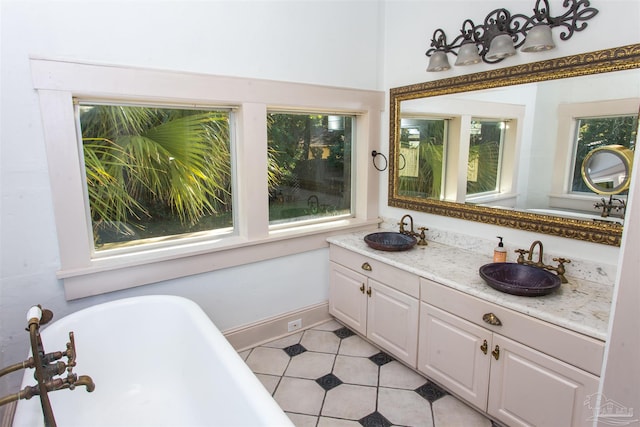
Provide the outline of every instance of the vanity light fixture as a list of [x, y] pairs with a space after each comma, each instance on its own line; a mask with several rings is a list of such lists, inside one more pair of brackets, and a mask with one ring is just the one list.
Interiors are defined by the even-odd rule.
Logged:
[[563, 0], [563, 6], [566, 10], [563, 14], [554, 17], [550, 15], [548, 0], [536, 0], [532, 17], [521, 14], [512, 14], [504, 8], [495, 10], [489, 13], [481, 24], [476, 24], [470, 19], [464, 20], [460, 33], [452, 42], [448, 44], [446, 35], [442, 29], [435, 30], [431, 40], [430, 48], [425, 55], [430, 58], [427, 71], [444, 71], [450, 69], [447, 54], [451, 53], [457, 56], [455, 66], [476, 64], [482, 61], [489, 63], [496, 63], [516, 54], [518, 48], [525, 52], [538, 52], [555, 48], [551, 29], [555, 27], [564, 27], [559, 38], [567, 41], [575, 32], [584, 30], [587, 26], [586, 21], [597, 15], [598, 10], [590, 6], [590, 0]]

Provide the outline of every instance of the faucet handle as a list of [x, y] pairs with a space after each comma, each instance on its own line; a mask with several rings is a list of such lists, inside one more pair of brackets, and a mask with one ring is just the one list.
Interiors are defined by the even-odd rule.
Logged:
[[516, 262], [520, 264], [524, 262], [524, 254], [530, 253], [528, 252], [530, 251], [523, 249], [518, 249], [513, 252], [520, 254], [519, 255]]
[[571, 261], [572, 260], [560, 257], [558, 258], [553, 258], [553, 261], [559, 262], [560, 264], [571, 263]]
[[426, 239], [426, 236], [425, 231], [428, 231], [429, 229], [425, 227], [420, 227], [417, 229], [421, 232], [417, 235], [420, 239], [417, 244], [423, 246], [429, 245]]
[[74, 334], [71, 330], [69, 333], [69, 337], [70, 341], [66, 345], [67, 349], [64, 355], [68, 358], [67, 365], [67, 370], [70, 374], [72, 370], [76, 365], [76, 352]]

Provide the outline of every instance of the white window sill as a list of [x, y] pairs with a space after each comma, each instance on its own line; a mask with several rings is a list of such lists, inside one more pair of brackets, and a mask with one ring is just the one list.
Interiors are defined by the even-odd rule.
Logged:
[[365, 220], [351, 219], [292, 227], [270, 232], [266, 238], [249, 240], [237, 236], [220, 239], [214, 242], [201, 242], [141, 252], [122, 254], [92, 259], [88, 267], [58, 271], [57, 277], [63, 280], [66, 299], [70, 300], [129, 288], [162, 281], [275, 258], [327, 247], [326, 238], [332, 235], [377, 228], [381, 219]]
[[[552, 208], [566, 210], [573, 210], [585, 212], [593, 212], [594, 214], [598, 214], [598, 210], [594, 209], [594, 203], [600, 202], [603, 197], [595, 194], [592, 195], [588, 194], [551, 194], [549, 197], [549, 206]], [[627, 195], [613, 197], [620, 199], [627, 201]], [[608, 199], [608, 196], [604, 196], [605, 199]]]
[[484, 204], [495, 203], [499, 205], [499, 207], [514, 207], [515, 205], [517, 194], [513, 193], [495, 193], [493, 194], [486, 194], [484, 195], [467, 197], [465, 200], [466, 203], [477, 204]]

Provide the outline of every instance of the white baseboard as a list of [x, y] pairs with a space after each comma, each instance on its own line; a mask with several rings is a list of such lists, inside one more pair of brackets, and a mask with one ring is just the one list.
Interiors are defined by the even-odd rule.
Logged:
[[[237, 351], [242, 351], [273, 340], [304, 330], [331, 319], [328, 310], [328, 302], [324, 302], [316, 305], [306, 307], [296, 311], [287, 313], [229, 330], [222, 333]], [[288, 322], [298, 319], [302, 319], [302, 328], [293, 332], [288, 332]]]

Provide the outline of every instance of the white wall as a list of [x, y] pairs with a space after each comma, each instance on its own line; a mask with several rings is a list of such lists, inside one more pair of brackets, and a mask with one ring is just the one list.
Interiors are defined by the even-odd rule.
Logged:
[[[605, 1], [592, 1], [591, 5], [599, 10], [599, 14], [588, 22], [588, 26], [583, 32], [576, 32], [569, 41], [561, 41], [558, 34], [559, 28], [554, 29], [556, 49], [540, 53], [520, 53], [494, 65], [484, 63], [463, 67], [456, 67], [444, 72], [425, 72], [428, 60], [424, 53], [430, 48], [430, 41], [434, 31], [442, 27], [450, 41], [457, 36], [464, 20], [471, 19], [477, 23], [481, 22], [490, 11], [504, 7], [515, 13], [530, 14], [535, 4], [535, 0], [481, 1], [472, 0], [418, 1], [391, 0], [385, 3], [385, 38], [384, 85], [385, 89], [504, 67], [640, 42], [640, 27], [636, 24], [640, 18], [640, 4], [637, 0]], [[473, 222], [457, 220], [444, 217], [412, 212], [416, 224], [439, 229], [451, 229], [482, 238], [492, 239], [497, 235], [504, 236], [506, 244], [518, 247], [528, 247], [533, 240], [541, 238], [547, 251], [556, 254], [570, 254], [574, 257], [606, 263], [612, 265], [617, 263], [619, 248], [549, 236], [541, 236], [531, 233]], [[381, 217], [398, 218], [404, 214], [403, 210], [387, 206], [388, 190], [387, 184], [388, 173], [380, 173], [380, 184]], [[561, 0], [551, 0], [550, 9], [552, 15], [563, 12]], [[388, 108], [383, 123], [382, 135], [388, 135]], [[381, 143], [381, 151], [387, 154], [389, 140]], [[451, 65], [455, 60], [450, 58]]]
[[[70, 302], [65, 301], [61, 283], [54, 276], [60, 264], [38, 100], [32, 86], [28, 60], [30, 55], [112, 64], [289, 81], [367, 89], [381, 89], [381, 4], [376, 1], [161, 1], [19, 1], [3, 0], [1, 4], [1, 166], [1, 202], [0, 367], [22, 360], [27, 354], [27, 335], [24, 331], [26, 309], [38, 303], [52, 310], [57, 318], [79, 309], [104, 301], [142, 294], [175, 294], [188, 297], [200, 304], [221, 330], [225, 330], [326, 301], [328, 297], [328, 255], [326, 249], [278, 259]], [[0, 395], [16, 390], [21, 377], [20, 373], [0, 382]]]
[[[53, 310], [57, 317], [101, 301], [137, 294], [164, 293], [184, 295], [197, 301], [223, 330], [325, 300], [327, 296], [327, 254], [324, 250], [228, 270], [211, 273], [67, 303], [55, 275], [58, 265], [58, 253], [37, 97], [32, 88], [28, 63], [29, 54], [118, 64], [371, 89], [381, 89], [489, 69], [486, 64], [435, 74], [425, 74], [427, 43], [435, 29], [442, 26], [448, 34], [456, 33], [464, 18], [482, 19], [491, 9], [505, 6], [527, 14], [535, 0], [483, 1], [404, 1], [398, 0], [376, 1], [177, 1], [11, 1], [1, 1], [1, 139], [0, 168], [1, 202], [0, 367], [22, 359], [27, 349], [23, 320], [27, 307], [38, 302]], [[601, 13], [589, 23], [590, 27], [567, 42], [558, 42], [558, 49], [537, 55], [523, 54], [503, 62], [504, 66], [638, 42], [640, 38], [640, 4], [636, 1], [592, 1]], [[617, 249], [544, 236], [545, 245], [594, 258], [617, 259]], [[451, 228], [491, 239], [497, 231], [485, 225], [417, 214], [415, 222], [442, 228]], [[398, 217], [405, 212], [386, 207], [387, 173], [380, 173], [381, 213], [388, 217]], [[500, 232], [515, 243], [530, 243], [532, 236], [506, 229]], [[18, 386], [2, 378], [0, 396]], [[379, 151], [388, 153], [388, 141], [383, 137]], [[638, 243], [629, 243], [627, 249], [639, 251]], [[638, 232], [625, 239], [640, 242]], [[382, 135], [389, 133], [384, 117]], [[552, 0], [552, 11], [561, 0]]]

